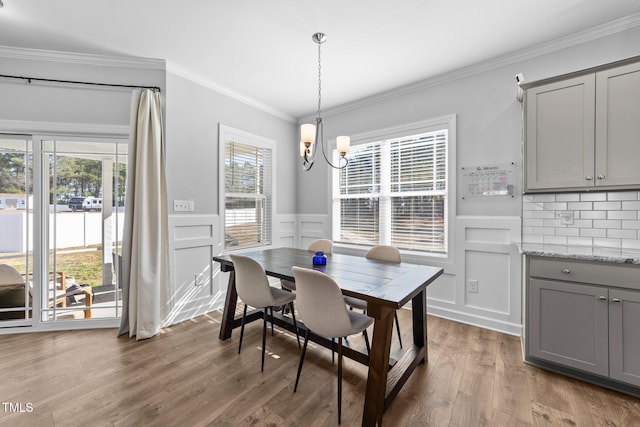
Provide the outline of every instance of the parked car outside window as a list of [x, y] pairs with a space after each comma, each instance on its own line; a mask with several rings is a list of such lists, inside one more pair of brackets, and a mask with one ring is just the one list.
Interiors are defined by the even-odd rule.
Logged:
[[81, 210], [83, 207], [83, 203], [85, 199], [85, 197], [72, 197], [69, 201], [68, 206], [72, 211]]

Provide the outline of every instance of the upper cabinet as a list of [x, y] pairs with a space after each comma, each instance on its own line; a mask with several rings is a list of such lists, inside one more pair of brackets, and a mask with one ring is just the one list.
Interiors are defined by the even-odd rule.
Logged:
[[530, 84], [525, 87], [525, 186], [525, 192], [606, 190], [640, 188], [640, 61], [611, 68], [602, 67], [592, 70]]

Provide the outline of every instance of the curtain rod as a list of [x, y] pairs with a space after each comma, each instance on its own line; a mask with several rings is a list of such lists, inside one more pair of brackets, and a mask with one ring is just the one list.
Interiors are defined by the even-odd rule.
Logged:
[[78, 84], [87, 85], [102, 86], [115, 87], [149, 89], [155, 92], [162, 92], [158, 86], [129, 85], [123, 84], [115, 84], [105, 83], [89, 82], [66, 80], [52, 79], [29, 77], [9, 75], [0, 75], [0, 77], [5, 78], [9, 78], [26, 80], [30, 83], [33, 81], [38, 81], [59, 83]]

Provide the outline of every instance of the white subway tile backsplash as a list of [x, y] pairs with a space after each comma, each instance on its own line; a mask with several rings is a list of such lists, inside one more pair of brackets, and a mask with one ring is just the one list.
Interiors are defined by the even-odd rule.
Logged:
[[540, 204], [534, 203], [523, 203], [523, 210], [536, 211], [543, 210], [543, 207], [541, 202]]
[[548, 211], [544, 210], [546, 211], [533, 211], [532, 214], [532, 218], [537, 219], [552, 219], [556, 218], [555, 211]]
[[620, 230], [610, 229], [608, 230], [607, 231], [607, 238], [631, 239], [636, 239], [637, 237], [637, 231], [635, 230]]
[[619, 220], [594, 220], [593, 223], [593, 227], [596, 228], [619, 229], [621, 228], [621, 221]]
[[[558, 195], [557, 193], [555, 198], [556, 202], [578, 202], [579, 200], [579, 194], [575, 193], [559, 193]], [[631, 199], [629, 200], [633, 200], [635, 199]]]
[[556, 231], [556, 235], [559, 236], [565, 236], [578, 237], [580, 234], [580, 229], [578, 228], [557, 228]]
[[593, 245], [596, 246], [612, 247], [619, 248], [621, 247], [621, 240], [619, 239], [610, 239], [606, 238], [604, 239], [600, 239], [594, 238], [593, 241]]
[[637, 211], [611, 211], [607, 213], [607, 219], [634, 220], [638, 219], [637, 218]]
[[567, 210], [567, 203], [565, 202], [544, 202], [543, 207], [545, 211], [552, 210]]
[[625, 210], [636, 210], [636, 211], [640, 210], [640, 201], [623, 201], [622, 204], [622, 209]]
[[567, 240], [567, 244], [570, 245], [588, 246], [592, 246], [593, 244], [593, 239], [589, 237], [568, 237]]
[[640, 249], [640, 240], [630, 240], [624, 239], [621, 241], [622, 247], [622, 248], [627, 249]]
[[543, 219], [543, 223], [544, 227], [553, 227], [555, 228], [566, 227], [566, 225], [561, 224], [561, 220], [559, 219]]
[[636, 230], [640, 229], [640, 221], [626, 220], [622, 220], [621, 223], [621, 228], [626, 229], [636, 229]]
[[567, 203], [567, 209], [570, 210], [592, 210], [593, 208], [593, 203], [591, 202], [571, 202]]
[[594, 202], [593, 205], [593, 209], [596, 210], [606, 210], [604, 211], [613, 210], [620, 210], [621, 208], [621, 202], [619, 201], [615, 201], [611, 202]]
[[[577, 211], [575, 217], [581, 219], [607, 219], [607, 212], [605, 211]], [[616, 211], [619, 212], [623, 212], [621, 211]], [[613, 219], [615, 218], [610, 218]]]
[[535, 202], [553, 202], [557, 199], [555, 199], [556, 195], [554, 194], [535, 194], [530, 196], [532, 196], [532, 201]]
[[[568, 193], [523, 195], [522, 210], [522, 238], [524, 242], [566, 244], [573, 245], [623, 247], [640, 249], [640, 192], [632, 191], [614, 192]], [[557, 215], [562, 212], [572, 212], [574, 216], [573, 223], [565, 225]]]
[[567, 237], [561, 236], [543, 236], [543, 243], [546, 244], [553, 244], [566, 245], [567, 243]]
[[575, 219], [572, 225], [569, 225], [569, 227], [582, 228], [588, 229], [593, 227], [593, 220]]
[[580, 193], [580, 200], [583, 201], [606, 201], [607, 199], [607, 194], [605, 193]]
[[612, 192], [607, 194], [607, 200], [612, 201], [620, 200], [623, 201], [631, 201], [638, 200], [638, 193], [636, 192]]
[[599, 229], [581, 228], [583, 229], [579, 229], [580, 233], [580, 237], [604, 238], [605, 238], [607, 234], [606, 235], [607, 230], [605, 229]]

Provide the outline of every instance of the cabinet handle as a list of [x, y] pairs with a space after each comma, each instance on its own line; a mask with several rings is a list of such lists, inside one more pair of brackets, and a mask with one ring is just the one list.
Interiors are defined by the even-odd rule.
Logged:
[[597, 176], [597, 179], [601, 180], [605, 179], [605, 175], [603, 174], [601, 174]]
[[615, 303], [620, 303], [621, 301], [621, 300], [617, 298], [613, 298], [612, 301]]
[[602, 301], [606, 301], [608, 299], [604, 296], [599, 296], [598, 299]]
[[561, 271], [565, 274], [570, 274], [571, 272], [571, 270], [567, 268], [565, 268]]
[[593, 179], [593, 177], [591, 176], [587, 176], [584, 178], [588, 181], [592, 181]]

